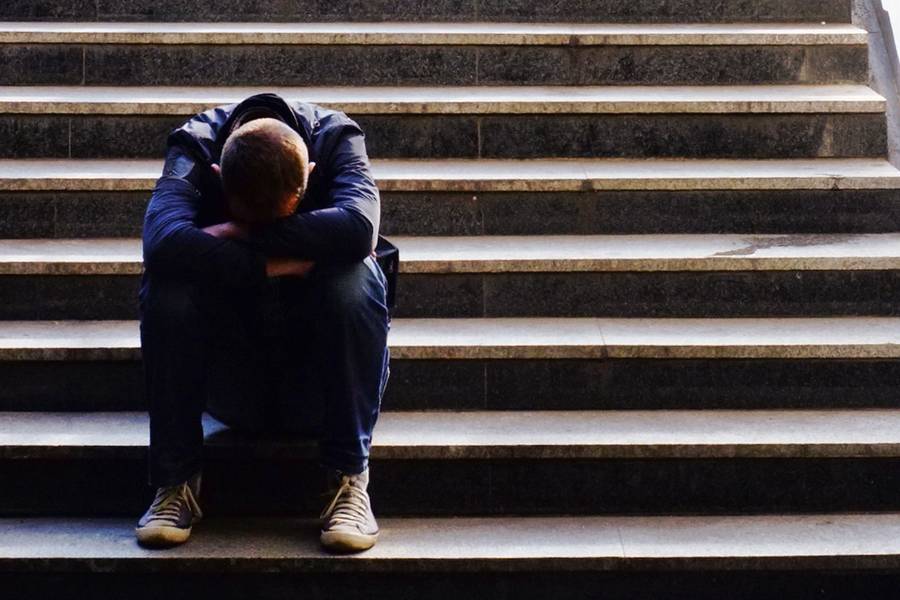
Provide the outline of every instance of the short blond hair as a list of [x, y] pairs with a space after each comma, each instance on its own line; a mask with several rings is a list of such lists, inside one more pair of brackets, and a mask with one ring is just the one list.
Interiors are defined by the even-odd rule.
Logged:
[[271, 222], [284, 212], [286, 196], [300, 200], [306, 190], [309, 159], [307, 147], [300, 135], [286, 124], [279, 120], [271, 118], [258, 118], [241, 125], [228, 137], [222, 151], [221, 164], [222, 179], [229, 208], [236, 221], [259, 224]]

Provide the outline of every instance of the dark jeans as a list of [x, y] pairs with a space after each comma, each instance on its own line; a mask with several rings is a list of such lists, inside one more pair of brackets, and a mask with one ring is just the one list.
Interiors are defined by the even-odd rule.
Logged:
[[150, 421], [150, 483], [156, 487], [181, 483], [201, 468], [203, 437], [201, 416], [204, 409], [229, 426], [254, 431], [269, 429], [318, 433], [322, 466], [353, 474], [366, 469], [370, 445], [388, 375], [389, 352], [387, 346], [389, 319], [385, 296], [385, 276], [374, 260], [370, 258], [350, 266], [317, 265], [306, 278], [272, 278], [264, 288], [238, 290], [145, 275], [140, 292], [141, 338]]

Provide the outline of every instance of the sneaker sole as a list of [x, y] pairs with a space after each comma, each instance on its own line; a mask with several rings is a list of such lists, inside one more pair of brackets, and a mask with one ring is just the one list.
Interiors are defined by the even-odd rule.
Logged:
[[140, 527], [135, 529], [137, 540], [140, 545], [148, 547], [159, 548], [169, 547], [181, 544], [187, 541], [191, 533], [191, 528], [183, 529], [175, 527], [170, 527], [160, 526], [154, 527]]
[[358, 552], [367, 550], [374, 546], [378, 538], [378, 534], [356, 534], [345, 532], [322, 532], [320, 539], [323, 546], [327, 549], [334, 552]]

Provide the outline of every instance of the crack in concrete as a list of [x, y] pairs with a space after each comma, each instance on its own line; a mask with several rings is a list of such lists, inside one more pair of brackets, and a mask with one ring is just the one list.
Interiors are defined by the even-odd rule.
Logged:
[[746, 246], [727, 251], [718, 252], [712, 255], [717, 257], [728, 256], [750, 256], [761, 250], [773, 248], [796, 247], [807, 247], [819, 245], [829, 245], [847, 242], [855, 238], [855, 234], [838, 235], [830, 234], [802, 234], [798, 235], [788, 235], [773, 237], [769, 236], [746, 238]]

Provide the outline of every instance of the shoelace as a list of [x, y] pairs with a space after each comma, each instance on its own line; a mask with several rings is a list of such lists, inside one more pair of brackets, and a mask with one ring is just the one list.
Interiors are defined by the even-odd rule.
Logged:
[[172, 525], [177, 525], [182, 511], [186, 504], [196, 518], [202, 517], [202, 512], [189, 485], [187, 482], [178, 485], [160, 488], [150, 508], [152, 515], [151, 520], [160, 520]]
[[367, 520], [368, 495], [365, 491], [353, 485], [348, 477], [345, 477], [331, 502], [319, 516], [329, 524], [358, 524]]

